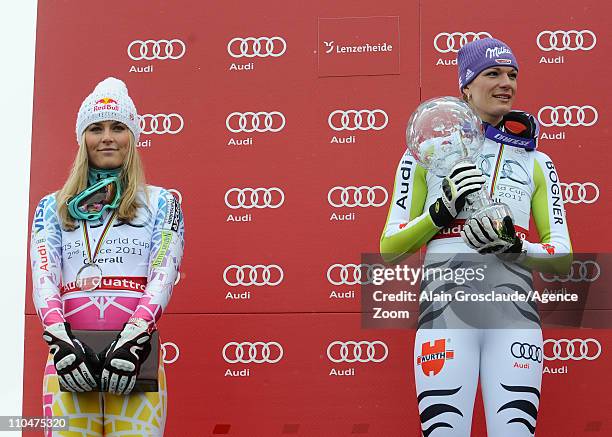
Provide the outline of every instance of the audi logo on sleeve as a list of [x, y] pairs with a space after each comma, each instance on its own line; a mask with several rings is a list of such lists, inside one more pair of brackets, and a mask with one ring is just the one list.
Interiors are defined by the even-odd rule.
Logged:
[[[384, 266], [380, 264], [375, 264], [371, 265], [367, 264], [332, 264], [327, 271], [327, 278], [328, 282], [335, 286], [346, 285], [355, 285], [359, 284], [364, 285], [372, 283], [372, 274], [374, 269], [379, 268], [384, 268]], [[362, 274], [362, 269], [365, 269], [365, 278]]]
[[139, 122], [142, 135], [143, 134], [176, 134], [182, 131], [184, 124], [182, 116], [176, 113], [170, 114], [145, 114], [139, 115]]
[[327, 356], [330, 361], [334, 363], [353, 363], [357, 362], [364, 363], [370, 362], [379, 363], [385, 360], [388, 355], [388, 346], [382, 341], [377, 340], [373, 341], [334, 341], [329, 344], [327, 348]]
[[571, 105], [569, 106], [543, 106], [538, 112], [537, 116], [541, 125], [545, 127], [563, 127], [568, 126], [573, 127], [582, 126], [587, 127], [592, 126], [598, 121], [598, 112], [595, 107], [589, 105], [581, 106]]
[[328, 191], [328, 203], [332, 206], [337, 208], [344, 207], [382, 207], [387, 203], [388, 197], [388, 192], [383, 186], [348, 186], [344, 187], [340, 186], [335, 186]]
[[226, 268], [223, 273], [223, 277], [226, 284], [230, 286], [276, 286], [280, 284], [284, 277], [284, 273], [281, 267], [277, 265], [231, 265]]
[[540, 273], [542, 280], [546, 282], [593, 282], [599, 278], [601, 273], [601, 268], [597, 262], [592, 260], [583, 261], [577, 260], [572, 262], [569, 273], [566, 275], [553, 275]]
[[594, 48], [597, 42], [597, 39], [595, 33], [589, 30], [557, 30], [553, 31], [545, 30], [538, 34], [536, 41], [538, 47], [544, 51], [566, 51], [564, 50], [575, 51], [579, 50], [588, 51]]
[[268, 342], [263, 342], [257, 341], [255, 342], [229, 342], [223, 347], [222, 354], [225, 361], [232, 364], [237, 363], [241, 363], [245, 364], [254, 363], [258, 364], [265, 363], [269, 363], [273, 364], [278, 362], [282, 359], [284, 351], [282, 345], [276, 341]]
[[178, 347], [175, 343], [171, 342], [165, 342], [161, 344], [162, 354], [162, 360], [164, 364], [171, 364], [177, 361], [180, 355], [180, 351]]
[[598, 200], [600, 193], [599, 187], [594, 182], [577, 183], [579, 182], [565, 183], [561, 182], [560, 184], [563, 191], [563, 199], [565, 203], [576, 204], [584, 203], [587, 204], [592, 204]]
[[127, 48], [127, 55], [133, 60], [165, 60], [170, 59], [174, 60], [179, 59], [184, 56], [186, 49], [185, 43], [179, 39], [165, 40], [136, 40], [131, 42]]
[[227, 50], [229, 55], [235, 58], [240, 58], [244, 57], [248, 58], [259, 57], [280, 57], [285, 53], [287, 46], [285, 39], [278, 36], [272, 37], [245, 37], [247, 38], [236, 37], [230, 40], [227, 45]]
[[371, 110], [367, 109], [357, 110], [350, 109], [348, 110], [335, 110], [330, 113], [328, 117], [328, 124], [330, 128], [336, 131], [341, 131], [346, 130], [351, 131], [360, 130], [364, 131], [369, 130], [382, 130], [388, 125], [388, 116], [385, 111], [378, 109]]
[[593, 338], [585, 339], [546, 339], [544, 342], [544, 360], [551, 361], [557, 360], [562, 361], [574, 360], [575, 361], [583, 360], [592, 361], [596, 359], [601, 355], [602, 347], [599, 341]]
[[511, 353], [513, 357], [520, 359], [525, 359], [534, 361], [538, 363], [542, 363], [542, 348], [538, 346], [527, 343], [514, 342], [511, 346]]
[[434, 39], [433, 44], [436, 50], [441, 53], [448, 53], [450, 52], [457, 53], [461, 47], [470, 42], [481, 39], [481, 38], [492, 37], [491, 33], [485, 32], [464, 32], [466, 33], [457, 32], [449, 33], [443, 32], [437, 34]]
[[275, 111], [270, 112], [232, 112], [226, 119], [226, 128], [233, 133], [247, 132], [245, 133], [258, 132], [279, 132], [285, 127], [286, 121], [285, 117], [281, 112]]
[[279, 208], [284, 202], [285, 196], [283, 191], [279, 187], [262, 188], [264, 187], [254, 188], [246, 187], [244, 188], [232, 188], [227, 191], [225, 195], [225, 202], [226, 206], [232, 209], [250, 209], [254, 208], [258, 209], [269, 208]]

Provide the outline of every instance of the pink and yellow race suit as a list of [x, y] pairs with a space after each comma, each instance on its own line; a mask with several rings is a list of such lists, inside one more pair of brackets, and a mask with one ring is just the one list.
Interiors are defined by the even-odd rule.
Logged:
[[[115, 220], [108, 229], [95, 260], [102, 270], [103, 278], [100, 286], [93, 291], [81, 291], [76, 284], [77, 273], [85, 263], [89, 262], [86, 244], [96, 247], [112, 214], [109, 210], [98, 220], [78, 223], [74, 231], [63, 230], [58, 216], [55, 193], [45, 196], [36, 207], [31, 236], [31, 256], [34, 304], [44, 327], [67, 320], [75, 330], [120, 330], [130, 317], [143, 318], [153, 326], [158, 321], [170, 299], [183, 253], [184, 239], [184, 225], [180, 204], [170, 192], [160, 187], [148, 186], [137, 195], [140, 206], [135, 219], [128, 223]], [[165, 377], [161, 361], [160, 366], [159, 392], [134, 393], [128, 396], [117, 396], [106, 393], [76, 393], [60, 392], [51, 355], [46, 365], [43, 392], [44, 415], [69, 415], [71, 424], [69, 431], [58, 431], [53, 435], [162, 435], [165, 420], [166, 402]], [[87, 226], [87, 233], [83, 233], [83, 226]]]

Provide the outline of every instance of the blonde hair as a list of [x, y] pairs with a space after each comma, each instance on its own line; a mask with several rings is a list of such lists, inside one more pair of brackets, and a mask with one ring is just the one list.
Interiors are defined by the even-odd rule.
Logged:
[[[148, 193], [146, 189], [144, 170], [139, 154], [135, 146], [135, 140], [133, 134], [129, 130], [129, 140], [128, 151], [119, 176], [122, 189], [122, 197], [117, 210], [117, 220], [128, 222], [136, 217], [137, 209], [142, 205], [137, 199], [138, 190], [143, 188], [148, 203]], [[56, 193], [57, 205], [57, 213], [64, 229], [73, 231], [76, 227], [75, 220], [68, 211], [67, 202], [87, 187], [89, 163], [84, 133], [81, 139], [80, 146], [67, 179], [62, 188]]]

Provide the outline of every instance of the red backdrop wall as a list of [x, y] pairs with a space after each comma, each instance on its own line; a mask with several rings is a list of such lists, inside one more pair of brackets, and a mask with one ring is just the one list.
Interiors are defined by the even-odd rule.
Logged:
[[[604, 229], [612, 212], [609, 171], [610, 153], [610, 2], [549, 0], [498, 5], [490, 2], [403, 1], [259, 2], [110, 0], [94, 7], [82, 1], [39, 1], [37, 36], [30, 209], [32, 213], [40, 197], [61, 187], [75, 152], [74, 123], [80, 103], [99, 80], [112, 75], [125, 81], [143, 119], [144, 132], [139, 145], [150, 183], [174, 189], [182, 202], [186, 225], [186, 252], [180, 278], [159, 330], [165, 343], [169, 394], [167, 435], [202, 435], [269, 436], [287, 434], [322, 436], [365, 434], [373, 436], [420, 435], [412, 367], [413, 330], [361, 330], [356, 286], [338, 276], [343, 265], [359, 264], [361, 253], [377, 251], [398, 159], [404, 151], [404, 124], [420, 101], [439, 95], [458, 95], [455, 59], [458, 48], [476, 35], [497, 37], [509, 43], [520, 62], [519, 92], [515, 107], [537, 114], [542, 126], [541, 149], [553, 158], [565, 186], [566, 207], [574, 251], [606, 252], [612, 246], [612, 237]], [[547, 369], [565, 368], [566, 374], [544, 374], [538, 436], [611, 435], [610, 378], [612, 334], [605, 329], [544, 331], [547, 340], [592, 338], [602, 351], [595, 359], [559, 360], [548, 350]], [[40, 337], [40, 326], [28, 293], [27, 307], [24, 415], [41, 415], [41, 386], [46, 347]], [[327, 349], [333, 341], [380, 341], [376, 358], [367, 362], [339, 362]], [[272, 342], [268, 362], [235, 363], [231, 342]], [[340, 195], [346, 187], [372, 187], [375, 197], [370, 206], [353, 207]], [[478, 400], [472, 435], [485, 435], [484, 417]], [[610, 305], [602, 304], [598, 314], [610, 314]], [[250, 266], [262, 265], [249, 277]]]

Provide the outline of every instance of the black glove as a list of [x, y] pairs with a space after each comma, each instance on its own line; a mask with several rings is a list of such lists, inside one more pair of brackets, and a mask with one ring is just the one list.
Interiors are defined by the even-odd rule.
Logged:
[[443, 179], [442, 186], [442, 196], [435, 201], [429, 208], [429, 212], [435, 225], [439, 227], [447, 227], [462, 209], [465, 204], [465, 199], [467, 195], [479, 191], [482, 187], [486, 180], [479, 169], [477, 169], [475, 164], [465, 161], [461, 161], [453, 166], [448, 176]]
[[461, 232], [461, 236], [466, 244], [477, 251], [481, 254], [487, 254], [491, 253], [500, 254], [520, 254], [522, 250], [522, 241], [516, 234], [511, 216], [505, 216], [502, 222], [502, 228], [497, 232], [491, 219], [485, 216], [481, 220], [473, 219], [468, 220]]
[[60, 384], [67, 390], [73, 392], [86, 392], [91, 391], [99, 385], [95, 382], [98, 378], [100, 362], [94, 351], [85, 344], [76, 339], [71, 331], [69, 323], [57, 323], [50, 326], [43, 332], [43, 338], [50, 347], [50, 352], [53, 356], [54, 363]]
[[126, 323], [114, 342], [109, 345], [107, 349], [100, 354], [100, 359], [103, 363], [101, 378], [101, 387], [103, 391], [119, 395], [128, 395], [134, 387], [141, 365], [146, 359], [151, 351], [151, 344], [150, 346], [151, 335], [146, 326], [140, 326], [130, 323]]
[[536, 145], [539, 134], [539, 125], [535, 117], [527, 112], [516, 110], [512, 110], [503, 116], [502, 123], [505, 131], [517, 136], [536, 140]]

